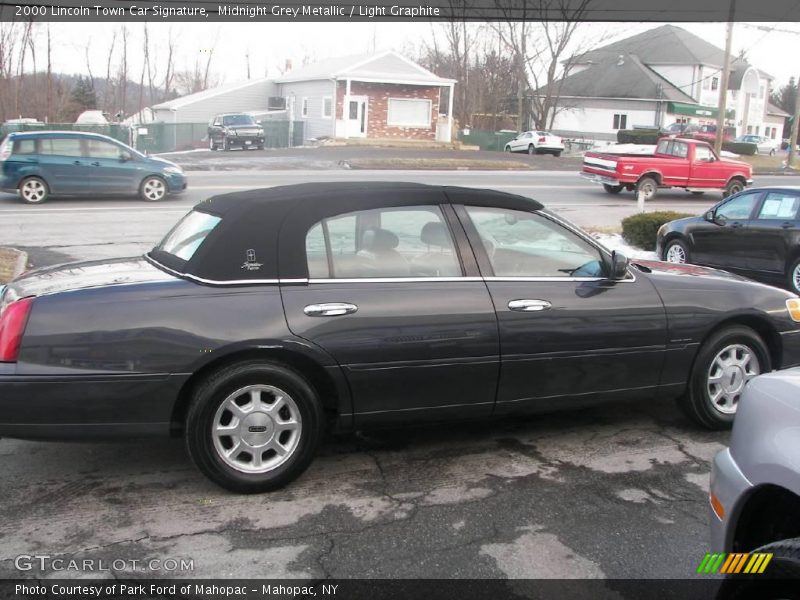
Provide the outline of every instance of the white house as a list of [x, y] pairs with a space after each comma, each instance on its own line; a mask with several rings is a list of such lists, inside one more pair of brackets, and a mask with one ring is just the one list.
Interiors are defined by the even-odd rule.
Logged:
[[[553, 130], [612, 138], [618, 130], [640, 126], [664, 126], [676, 122], [701, 124], [716, 123], [718, 100], [724, 60], [724, 51], [683, 29], [672, 25], [664, 25], [586, 53], [565, 78], [555, 83], [562, 99], [553, 123]], [[732, 62], [728, 88], [726, 124], [735, 127], [737, 134], [752, 133], [780, 139], [785, 116], [768, 102], [773, 78], [739, 58]], [[541, 94], [545, 89], [533, 91]]]

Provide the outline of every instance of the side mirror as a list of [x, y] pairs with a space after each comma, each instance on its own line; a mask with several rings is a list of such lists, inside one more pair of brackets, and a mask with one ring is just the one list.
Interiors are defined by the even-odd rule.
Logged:
[[120, 163], [121, 162], [126, 162], [132, 159], [131, 155], [125, 152], [121, 152], [119, 156]]
[[714, 223], [715, 222], [715, 218], [714, 211], [710, 210], [705, 213], [704, 213], [703, 217], [706, 221]]
[[610, 269], [610, 279], [615, 280], [619, 280], [624, 279], [627, 275], [627, 268], [629, 264], [629, 259], [622, 254], [612, 250]]

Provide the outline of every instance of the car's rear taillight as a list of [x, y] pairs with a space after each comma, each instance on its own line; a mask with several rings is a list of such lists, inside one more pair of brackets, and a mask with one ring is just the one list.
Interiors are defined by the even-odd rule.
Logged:
[[546, 142], [546, 138], [545, 136], [541, 136], [538, 141], [541, 143], [542, 143]]
[[0, 362], [16, 362], [20, 347], [23, 335], [34, 299], [32, 296], [15, 301], [7, 306], [0, 316]]
[[11, 141], [7, 139], [7, 140], [0, 144], [0, 162], [6, 161], [11, 155], [12, 151], [12, 145]]

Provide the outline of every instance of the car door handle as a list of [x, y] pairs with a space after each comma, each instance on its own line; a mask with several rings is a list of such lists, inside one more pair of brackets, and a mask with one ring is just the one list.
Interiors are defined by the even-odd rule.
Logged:
[[75, 165], [81, 165], [82, 163], [83, 162], [77, 160], [72, 163]]
[[94, 166], [100, 166], [100, 163], [96, 161], [97, 162], [92, 162], [91, 165]]
[[731, 224], [732, 229], [733, 228], [739, 228], [743, 227], [743, 224], [739, 222], [735, 222]]
[[305, 306], [304, 313], [308, 316], [338, 316], [355, 313], [358, 309], [357, 305], [343, 302], [333, 302], [329, 303], [313, 304]]
[[792, 228], [794, 225], [794, 223], [788, 221], [781, 224], [781, 226], [782, 228], [787, 229]]
[[521, 299], [517, 300], [513, 300], [508, 303], [508, 307], [510, 310], [526, 312], [541, 311], [549, 309], [552, 306], [550, 302], [544, 300], [534, 299]]

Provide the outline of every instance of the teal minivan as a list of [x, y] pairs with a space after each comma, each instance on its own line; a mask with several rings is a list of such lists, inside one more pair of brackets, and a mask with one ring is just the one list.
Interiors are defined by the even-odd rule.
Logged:
[[31, 204], [40, 204], [52, 196], [108, 196], [117, 195], [138, 196], [143, 200], [152, 202], [162, 200], [169, 194], [183, 192], [187, 186], [187, 180], [180, 166], [164, 159], [144, 155], [117, 140], [100, 134], [66, 131], [11, 132], [0, 145], [0, 189], [5, 192], [16, 193], [22, 201]]

